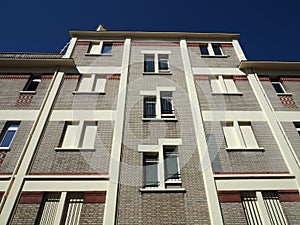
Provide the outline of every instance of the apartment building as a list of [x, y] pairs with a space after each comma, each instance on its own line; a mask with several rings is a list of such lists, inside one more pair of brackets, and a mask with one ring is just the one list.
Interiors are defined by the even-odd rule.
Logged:
[[221, 33], [153, 32], [108, 31], [102, 25], [95, 31], [70, 31], [70, 43], [65, 53], [0, 53], [0, 85], [1, 89], [0, 130], [0, 224], [73, 224], [119, 224], [151, 224], [182, 225], [199, 224], [230, 225], [285, 224], [298, 225], [300, 221], [300, 75], [300, 62], [247, 61], [239, 42], [239, 34]]

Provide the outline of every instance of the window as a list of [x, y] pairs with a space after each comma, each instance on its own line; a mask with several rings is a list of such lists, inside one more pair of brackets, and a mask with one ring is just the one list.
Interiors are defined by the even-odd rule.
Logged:
[[220, 76], [216, 76], [215, 78], [210, 80], [211, 87], [212, 91], [212, 94], [241, 94], [237, 89], [234, 80], [233, 81], [232, 77], [224, 76], [218, 75]]
[[201, 55], [209, 55], [208, 46], [207, 44], [200, 44], [200, 49]]
[[89, 46], [88, 52], [87, 52], [88, 54], [97, 55], [110, 55], [112, 51], [112, 43], [110, 42], [99, 41], [97, 42], [91, 42]]
[[41, 81], [41, 77], [39, 76], [32, 76], [28, 81], [23, 90], [23, 91], [30, 92], [35, 92], [38, 86]]
[[167, 189], [176, 189], [181, 188], [181, 177], [179, 163], [179, 155], [178, 146], [182, 144], [181, 139], [159, 139], [159, 145], [139, 145], [138, 151], [143, 153], [143, 189], [154, 189], [158, 190]]
[[262, 221], [264, 221], [269, 224], [288, 224], [280, 204], [278, 196], [276, 192], [245, 192], [241, 194], [242, 202], [247, 222], [247, 224], [252, 225], [259, 225], [266, 224]]
[[300, 136], [300, 122], [294, 122], [294, 127], [295, 125], [296, 130]]
[[75, 122], [66, 122], [65, 125], [63, 133], [63, 139], [62, 137], [60, 148], [57, 148], [57, 150], [66, 149], [89, 149], [93, 150], [94, 148], [94, 143], [97, 131], [97, 122], [93, 121], [83, 121], [77, 122], [79, 121]]
[[212, 48], [213, 48], [214, 55], [218, 56], [223, 55], [220, 44], [212, 44]]
[[281, 83], [279, 82], [272, 82], [272, 85], [277, 94], [281, 94], [286, 93], [286, 92]]
[[173, 92], [171, 91], [159, 91], [159, 90], [155, 92], [151, 92], [142, 93], [143, 96], [144, 94], [143, 103], [143, 108], [144, 106], [143, 113], [143, 117], [144, 119], [149, 118], [164, 119], [168, 119], [175, 118], [174, 109], [173, 96]]
[[20, 122], [7, 122], [4, 127], [1, 134], [1, 141], [0, 148], [9, 148], [12, 142], [19, 127]]
[[168, 51], [151, 51], [145, 50], [141, 53], [144, 54], [144, 73], [170, 73], [169, 54], [172, 52]]
[[42, 204], [41, 204], [35, 224], [38, 225], [58, 224], [71, 225], [79, 225], [80, 216], [83, 204], [83, 193], [69, 193], [63, 192], [61, 193], [46, 193], [44, 196]]
[[73, 92], [74, 93], [86, 93], [91, 94], [93, 93], [98, 94], [105, 93], [106, 77], [100, 75], [94, 74], [84, 74], [86, 75], [82, 75], [78, 85], [77, 91]]
[[201, 43], [199, 47], [200, 47], [200, 50], [201, 56], [206, 57], [228, 57], [223, 53], [221, 45], [218, 43]]
[[256, 139], [252, 130], [250, 122], [239, 122], [236, 121], [232, 122], [228, 122], [224, 124], [223, 125], [223, 130], [225, 138], [227, 145], [227, 150], [241, 150], [245, 149], [254, 150], [263, 150], [263, 148], [259, 148], [258, 143], [257, 145]]

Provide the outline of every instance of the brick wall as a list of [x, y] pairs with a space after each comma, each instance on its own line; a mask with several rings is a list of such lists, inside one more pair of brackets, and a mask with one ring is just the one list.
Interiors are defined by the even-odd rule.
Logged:
[[262, 147], [266, 150], [263, 152], [246, 151], [229, 152], [225, 150], [226, 144], [220, 122], [205, 122], [205, 130], [207, 138], [209, 145], [209, 149], [211, 160], [213, 164], [214, 172], [283, 172], [287, 172], [288, 170], [277, 145], [272, 134], [270, 129], [267, 124], [267, 122], [260, 121], [256, 121], [250, 122], [259, 147]]
[[300, 220], [300, 202], [281, 202], [281, 205], [285, 216], [287, 220], [289, 225], [298, 225]]
[[220, 203], [223, 219], [224, 225], [242, 225], [247, 224], [246, 218], [245, 215], [242, 204], [241, 202], [223, 202], [225, 203]]
[[281, 122], [281, 126], [282, 125], [285, 132], [293, 148], [293, 149], [297, 156], [300, 161], [300, 138], [298, 133], [293, 123], [294, 122]]
[[113, 128], [114, 124], [113, 121], [99, 121], [98, 124], [97, 133], [95, 141], [95, 151], [55, 151], [55, 147], [59, 147], [59, 143], [62, 135], [64, 125], [64, 121], [49, 121], [45, 129], [38, 147], [33, 163], [32, 162], [30, 173], [35, 174], [43, 173], [48, 174], [59, 174], [63, 173], [76, 174], [107, 174], [109, 169], [110, 154], [112, 142]]

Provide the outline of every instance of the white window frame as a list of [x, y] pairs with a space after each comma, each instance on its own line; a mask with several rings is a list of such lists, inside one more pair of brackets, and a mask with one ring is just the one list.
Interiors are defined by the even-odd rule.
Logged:
[[[106, 44], [112, 44], [112, 41], [108, 41], [103, 40], [99, 41], [91, 41], [89, 46], [88, 51], [85, 55], [90, 56], [110, 56], [112, 55], [112, 51], [111, 49], [111, 53], [102, 53], [103, 49], [103, 46]], [[91, 50], [93, 49], [93, 46], [97, 46], [98, 47], [94, 47], [97, 50]]]
[[[211, 42], [208, 42], [204, 43], [200, 43], [199, 48], [200, 53], [201, 57], [217, 57], [215, 58], [219, 57], [221, 58], [224, 57], [228, 57], [228, 55], [225, 55], [221, 46], [220, 43]], [[213, 45], [220, 45], [220, 49], [221, 55], [216, 55], [213, 49]], [[202, 55], [201, 52], [200, 48], [201, 44], [202, 46], [207, 45], [207, 49], [209, 54], [207, 55], [208, 54]]]
[[[13, 136], [10, 141], [9, 146], [5, 147], [0, 147], [0, 150], [10, 150], [10, 148], [16, 135], [18, 130], [20, 126], [20, 122], [9, 122], [11, 121], [7, 122], [6, 123], [2, 131], [3, 133], [1, 140], [1, 146], [6, 136], [9, 131], [15, 131]], [[17, 125], [17, 127], [12, 127], [13, 125]]]
[[28, 94], [36, 94], [36, 90], [33, 91], [25, 90], [26, 89], [30, 86], [31, 83], [38, 83], [37, 88], [38, 86], [41, 82], [41, 77], [39, 76], [31, 76], [25, 86], [22, 91], [19, 91], [19, 93]]
[[251, 124], [249, 121], [235, 121], [231, 122], [223, 122], [222, 126], [225, 140], [227, 145], [226, 150], [229, 151], [238, 151], [242, 150], [253, 151], [264, 151], [264, 148], [259, 147], [252, 129]]
[[238, 92], [235, 82], [231, 76], [217, 75], [218, 76], [214, 76], [211, 80], [210, 78], [210, 82], [212, 93], [211, 91], [212, 95], [241, 95], [244, 93]]
[[[173, 146], [178, 148], [178, 146], [182, 145], [182, 139], [158, 139], [158, 145], [138, 145], [138, 152], [145, 154], [157, 154], [158, 156], [158, 180], [159, 184], [158, 187], [146, 187], [140, 188], [140, 191], [163, 191], [161, 190], [170, 191], [185, 191], [185, 189], [181, 187], [182, 183], [181, 178], [177, 179], [165, 179], [165, 172], [164, 151], [164, 147], [168, 146]], [[178, 153], [178, 172], [180, 175], [179, 151]]]
[[[98, 122], [96, 121], [69, 121], [65, 122], [64, 132], [61, 139], [61, 146], [57, 148], [54, 149], [57, 151], [66, 151], [81, 150], [79, 151], [85, 150], [94, 151], [95, 149], [94, 145], [97, 133]], [[92, 127], [88, 130], [87, 132], [88, 127]], [[85, 144], [89, 142], [89, 145]]]
[[[143, 61], [145, 64], [145, 56], [148, 55], [153, 55], [154, 57], [154, 70], [153, 72], [149, 72], [143, 71], [143, 74], [171, 74], [170, 67], [170, 59], [169, 57], [171, 53], [171, 51], [162, 51], [146, 50], [142, 50], [141, 52], [143, 55]], [[168, 66], [168, 69], [166, 70], [161, 70], [159, 69], [159, 65], [160, 57], [162, 56], [167, 56], [166, 58]]]
[[[105, 94], [105, 90], [106, 82], [107, 82], [106, 75], [96, 74], [82, 74], [77, 86], [77, 90], [72, 92], [74, 93], [72, 94]], [[99, 85], [98, 87], [96, 86]]]
[[[141, 91], [140, 94], [141, 95], [144, 97], [155, 97], [156, 99], [156, 117], [154, 118], [143, 118], [144, 121], [156, 119], [169, 120], [173, 120], [177, 121], [175, 114], [176, 113], [170, 114], [162, 114], [161, 103], [161, 93], [164, 92], [172, 92], [172, 95], [176, 90], [176, 88], [174, 87], [158, 87], [157, 86], [156, 91]], [[174, 100], [173, 95], [171, 100], [173, 113], [174, 111]], [[143, 113], [144, 111], [144, 103], [143, 105]]]
[[[282, 83], [278, 81], [272, 81], [271, 83], [275, 92], [276, 92], [277, 96], [291, 96], [294, 94], [290, 93], [286, 92], [286, 91]], [[274, 84], [278, 84], [283, 91], [285, 93], [278, 93], [276, 90], [274, 86]]]

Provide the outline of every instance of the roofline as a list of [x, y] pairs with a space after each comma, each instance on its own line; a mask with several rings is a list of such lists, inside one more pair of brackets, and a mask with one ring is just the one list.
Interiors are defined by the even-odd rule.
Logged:
[[23, 67], [30, 67], [34, 66], [39, 67], [61, 66], [68, 67], [76, 67], [73, 59], [66, 58], [54, 59], [20, 59], [4, 58], [0, 58], [0, 66], [3, 67], [16, 67], [14, 66]]
[[70, 31], [70, 36], [73, 37], [83, 38], [90, 37], [100, 37], [121, 38], [175, 38], [179, 38], [177, 39], [185, 38], [189, 38], [194, 39], [192, 38], [209, 39], [238, 39], [240, 35], [241, 34], [235, 33], [204, 33], [182, 32], [152, 32], [132, 31]]
[[300, 61], [291, 62], [283, 61], [241, 61], [239, 65], [239, 69], [243, 70], [244, 69], [249, 69], [268, 70], [300, 70]]

